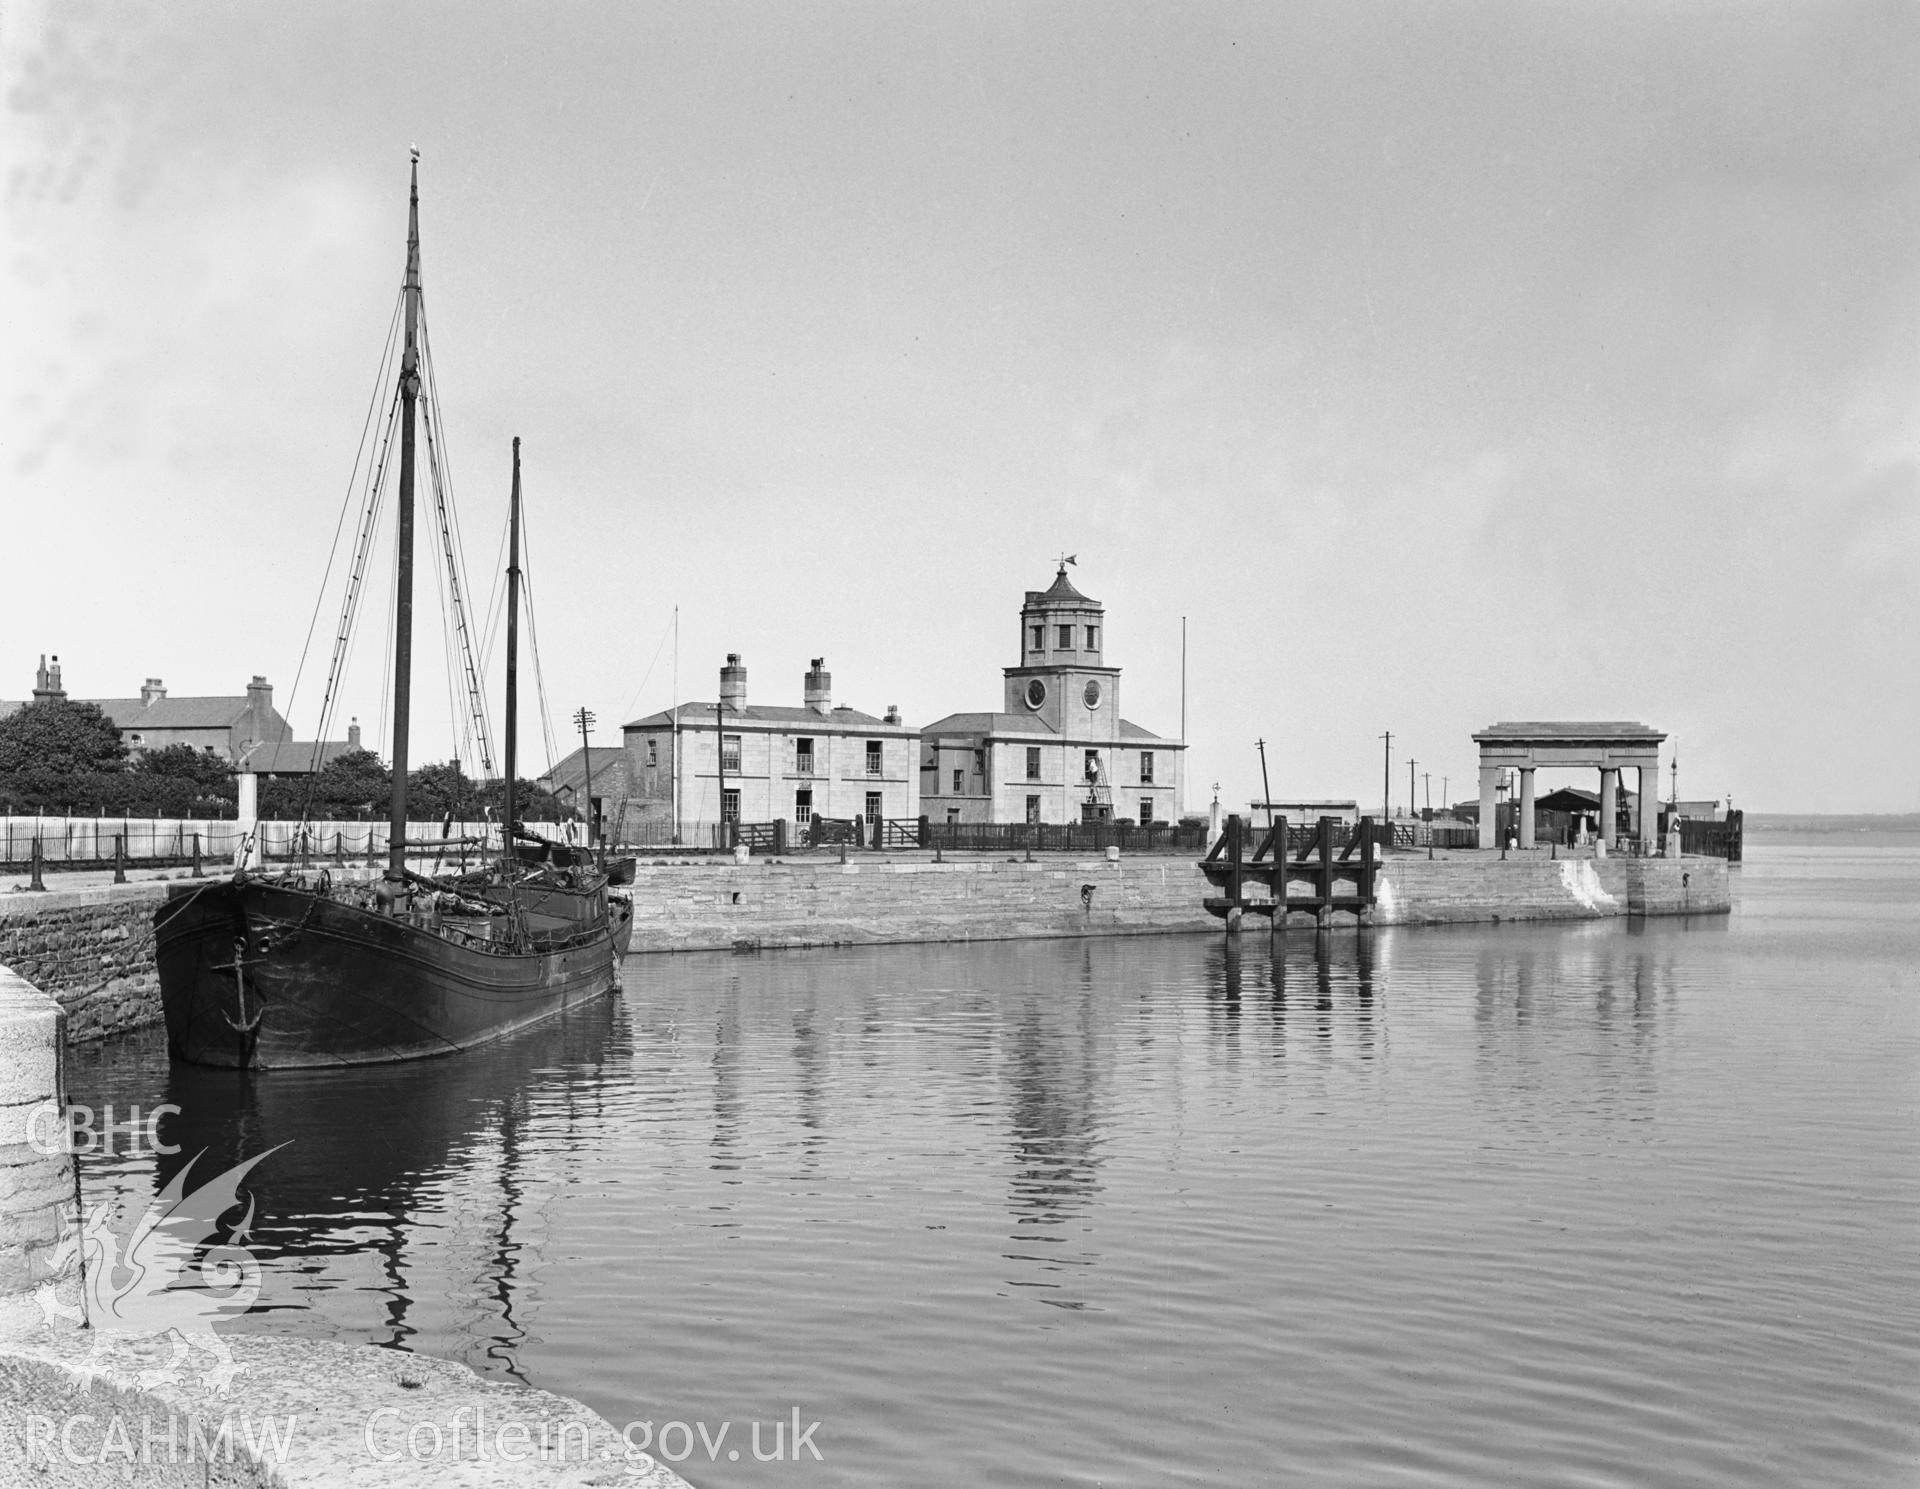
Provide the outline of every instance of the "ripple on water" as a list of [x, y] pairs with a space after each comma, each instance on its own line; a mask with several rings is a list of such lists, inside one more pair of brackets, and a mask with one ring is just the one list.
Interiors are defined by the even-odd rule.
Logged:
[[[256, 1077], [171, 1070], [151, 1033], [80, 1054], [72, 1075], [75, 1100], [181, 1104], [168, 1135], [225, 1161], [294, 1138], [257, 1171], [257, 1244], [269, 1287], [249, 1326], [422, 1349], [583, 1397], [614, 1420], [734, 1422], [820, 1419], [818, 1483], [1879, 1485], [1914, 1473], [1920, 1169], [1913, 1118], [1920, 1037], [1920, 854], [1758, 850], [1738, 876], [1740, 913], [1678, 923], [1473, 927], [1225, 944], [1205, 937], [634, 959], [623, 997], [472, 1056], [383, 1071]], [[139, 1205], [177, 1161], [122, 1154], [85, 1163], [89, 1197]], [[755, 1485], [775, 1469], [696, 1454], [684, 1467], [702, 1485]]]

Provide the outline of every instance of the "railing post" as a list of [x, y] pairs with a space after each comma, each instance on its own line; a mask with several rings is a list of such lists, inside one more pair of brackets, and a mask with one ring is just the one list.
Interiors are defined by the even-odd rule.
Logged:
[[43, 850], [41, 837], [36, 833], [32, 839], [29, 891], [44, 892], [45, 888], [43, 880]]
[[197, 879], [204, 877], [201, 860], [201, 834], [196, 830], [192, 835], [192, 848], [191, 855], [192, 863], [190, 877]]
[[125, 843], [126, 833], [115, 834], [114, 875], [114, 884], [123, 884], [127, 882], [125, 867]]

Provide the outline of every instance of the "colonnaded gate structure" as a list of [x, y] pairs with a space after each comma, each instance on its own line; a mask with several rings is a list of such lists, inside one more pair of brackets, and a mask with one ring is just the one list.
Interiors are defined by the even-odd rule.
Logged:
[[1519, 847], [1534, 847], [1534, 773], [1537, 768], [1597, 768], [1600, 772], [1600, 841], [1612, 840], [1617, 813], [1620, 770], [1635, 767], [1639, 775], [1633, 834], [1646, 852], [1652, 850], [1658, 829], [1659, 748], [1667, 736], [1644, 724], [1631, 722], [1537, 721], [1497, 723], [1473, 735], [1480, 752], [1479, 846], [1485, 850], [1496, 846], [1496, 793], [1503, 774], [1510, 769], [1519, 771]]

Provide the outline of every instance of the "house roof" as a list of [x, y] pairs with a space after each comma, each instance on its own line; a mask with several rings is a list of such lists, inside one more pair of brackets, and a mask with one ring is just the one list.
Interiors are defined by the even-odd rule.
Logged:
[[[576, 748], [557, 762], [537, 779], [544, 781], [557, 780], [564, 776], [584, 775], [582, 768], [582, 750]], [[591, 748], [590, 758], [592, 769], [596, 772], [609, 771], [626, 760], [625, 747], [596, 746]]]
[[949, 715], [923, 728], [920, 732], [924, 736], [968, 734], [1057, 733], [1038, 715], [1001, 712], [963, 712]]
[[261, 743], [253, 747], [246, 759], [247, 767], [256, 774], [267, 775], [307, 774], [318, 770], [353, 747], [348, 741], [280, 741]]
[[[1001, 712], [965, 712], [949, 715], [924, 727], [920, 732], [923, 738], [961, 735], [1008, 736], [1059, 735], [1059, 731], [1037, 715]], [[1123, 718], [1119, 722], [1117, 738], [1124, 741], [1146, 741], [1171, 744], [1162, 737]]]
[[[724, 717], [728, 726], [765, 726], [808, 725], [822, 732], [832, 732], [836, 727], [851, 731], [867, 732], [892, 730], [907, 733], [920, 732], [902, 723], [891, 723], [848, 707], [835, 707], [829, 715], [803, 706], [749, 705], [742, 708], [726, 710]], [[683, 730], [713, 728], [716, 704], [709, 701], [683, 703], [679, 709], [679, 727]], [[665, 730], [673, 727], [672, 710], [664, 710], [622, 725], [624, 731]]]
[[249, 708], [247, 696], [232, 696], [158, 698], [149, 704], [138, 698], [84, 700], [96, 703], [119, 729], [146, 728], [167, 729], [228, 728]]

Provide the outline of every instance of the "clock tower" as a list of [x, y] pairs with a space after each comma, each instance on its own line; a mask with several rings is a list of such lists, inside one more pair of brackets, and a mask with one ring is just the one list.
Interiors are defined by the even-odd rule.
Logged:
[[1104, 610], [1100, 603], [1078, 592], [1067, 577], [1063, 561], [1052, 585], [1044, 591], [1027, 591], [1021, 613], [1019, 664], [1005, 669], [1005, 712], [1030, 718], [1039, 727], [1063, 735], [1092, 740], [1112, 740], [1118, 736], [1119, 669], [1103, 664]]

